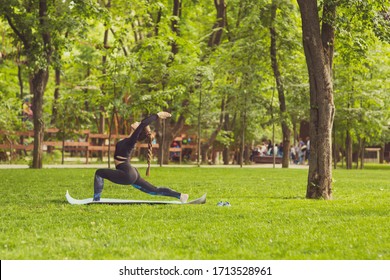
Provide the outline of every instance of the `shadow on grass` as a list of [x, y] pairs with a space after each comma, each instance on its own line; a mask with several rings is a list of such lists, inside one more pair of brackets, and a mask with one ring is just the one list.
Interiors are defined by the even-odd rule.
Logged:
[[[357, 169], [356, 163], [354, 163], [351, 170], [390, 170], [390, 164], [388, 163], [379, 164], [373, 163], [365, 163], [363, 169], [360, 169], [360, 165]], [[345, 165], [338, 164], [336, 170], [338, 169], [341, 170], [348, 170]]]
[[66, 204], [70, 204], [65, 200], [67, 199], [51, 199], [53, 200], [48, 200], [49, 203], [56, 204], [62, 204], [60, 205]]
[[283, 196], [281, 197], [271, 197], [269, 198], [276, 199], [291, 200], [304, 200], [307, 198], [303, 196]]

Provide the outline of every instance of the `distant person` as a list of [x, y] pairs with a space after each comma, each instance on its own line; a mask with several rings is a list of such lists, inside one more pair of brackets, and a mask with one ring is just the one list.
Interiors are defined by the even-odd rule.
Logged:
[[24, 122], [33, 119], [33, 115], [32, 106], [29, 99], [27, 98], [25, 98], [23, 103], [22, 110], [22, 118]]
[[278, 152], [277, 156], [282, 157], [283, 157], [283, 151], [284, 145], [283, 147], [283, 142], [280, 142], [279, 146], [278, 147]]
[[276, 155], [274, 156], [278, 156], [279, 152], [279, 146], [280, 145], [276, 144], [274, 146], [273, 153]]
[[305, 156], [307, 147], [301, 137], [300, 136], [298, 143], [298, 154], [299, 160], [298, 164], [304, 164], [305, 160]]
[[[170, 152], [170, 159], [173, 161], [180, 161], [180, 153], [178, 152]], [[174, 140], [170, 146], [172, 148], [179, 148], [181, 147], [179, 143], [180, 142], [175, 141]]]
[[309, 160], [310, 154], [310, 137], [307, 137], [306, 140], [306, 148], [307, 146], [306, 153], [306, 159]]
[[268, 148], [267, 149], [267, 145], [264, 141], [263, 144], [261, 146], [260, 152], [262, 156], [267, 154]]
[[273, 155], [274, 149], [273, 148], [272, 141], [270, 140], [268, 141], [267, 154], [269, 155]]
[[291, 159], [294, 164], [298, 164], [299, 162], [299, 153], [300, 149], [298, 144], [294, 145], [296, 146], [291, 146], [291, 152], [290, 150], [291, 155]]

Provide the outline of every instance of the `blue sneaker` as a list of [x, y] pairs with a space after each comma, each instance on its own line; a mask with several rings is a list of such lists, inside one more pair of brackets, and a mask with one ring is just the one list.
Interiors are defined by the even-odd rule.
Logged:
[[97, 201], [96, 202], [100, 201], [100, 199], [101, 193], [96, 193], [98, 194], [94, 194], [93, 199], [93, 201]]
[[217, 206], [224, 206], [224, 202], [221, 201], [217, 203]]

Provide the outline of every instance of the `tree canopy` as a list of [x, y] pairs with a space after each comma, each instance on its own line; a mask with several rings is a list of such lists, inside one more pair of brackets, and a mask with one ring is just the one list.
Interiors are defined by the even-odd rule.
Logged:
[[[282, 125], [291, 130], [291, 146], [297, 139], [300, 122], [310, 120], [309, 82], [302, 36], [302, 23], [298, 2], [291, 0], [229, 0], [154, 1], [92, 0], [88, 1], [68, 0], [47, 2], [42, 0], [3, 0], [0, 10], [0, 101], [5, 105], [0, 108], [0, 130], [19, 130], [27, 124], [22, 122], [21, 111], [23, 100], [29, 98], [33, 100], [34, 124], [37, 134], [43, 133], [43, 126], [66, 127], [70, 130], [87, 128], [97, 132], [127, 133], [130, 122], [150, 113], [165, 110], [172, 112], [173, 118], [167, 125], [168, 140], [180, 134], [185, 124], [190, 127], [190, 133], [197, 134], [202, 139], [203, 161], [212, 160], [210, 150], [214, 147], [224, 150], [224, 163], [230, 162], [229, 152], [237, 151], [238, 163], [244, 160], [248, 150], [266, 139], [272, 139], [272, 126], [276, 126], [275, 142], [283, 142]], [[324, 0], [315, 2], [321, 12], [331, 5], [337, 6], [334, 16], [326, 12], [319, 19], [322, 26], [333, 26], [335, 39], [328, 47], [334, 51], [332, 72], [335, 112], [335, 142], [345, 150], [346, 130], [350, 135], [352, 144], [379, 145], [390, 142], [388, 130], [390, 115], [389, 92], [390, 10], [388, 1], [362, 1]], [[270, 51], [271, 43], [275, 50], [274, 57], [278, 64], [279, 78], [275, 81]], [[279, 90], [282, 84], [286, 109], [281, 111]], [[156, 127], [160, 142], [162, 129]], [[38, 157], [36, 167], [41, 167]]]

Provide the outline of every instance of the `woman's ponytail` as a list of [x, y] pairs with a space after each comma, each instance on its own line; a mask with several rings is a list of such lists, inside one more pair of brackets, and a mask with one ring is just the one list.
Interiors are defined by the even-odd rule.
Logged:
[[150, 165], [152, 160], [153, 154], [153, 149], [152, 143], [153, 139], [151, 131], [149, 126], [148, 125], [145, 129], [146, 135], [147, 135], [148, 143], [147, 160], [147, 164], [148, 164], [146, 172], [146, 176], [149, 176], [150, 174]]

